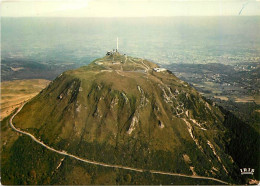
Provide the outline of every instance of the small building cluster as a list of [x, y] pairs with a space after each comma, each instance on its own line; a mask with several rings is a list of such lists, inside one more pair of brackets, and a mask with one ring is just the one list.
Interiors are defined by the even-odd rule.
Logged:
[[163, 68], [154, 68], [152, 69], [156, 72], [160, 72], [167, 71], [167, 69]]
[[112, 55], [118, 52], [118, 50], [116, 49], [111, 50], [113, 51], [107, 51], [106, 55], [108, 55], [106, 56]]

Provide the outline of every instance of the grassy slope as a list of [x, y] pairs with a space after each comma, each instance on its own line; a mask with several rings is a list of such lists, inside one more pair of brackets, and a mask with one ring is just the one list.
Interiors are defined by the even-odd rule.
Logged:
[[[178, 177], [163, 175], [153, 175], [149, 173], [139, 173], [119, 169], [107, 168], [83, 163], [73, 159], [59, 155], [48, 150], [35, 143], [28, 137], [20, 135], [12, 130], [8, 125], [9, 116], [2, 121], [1, 130], [2, 135], [1, 140], [2, 147], [1, 150], [1, 172], [2, 184], [8, 185], [13, 184], [67, 184], [65, 185], [74, 184], [172, 184], [218, 184], [218, 182], [207, 180], [195, 179]], [[57, 168], [61, 161], [62, 161], [61, 167]], [[91, 149], [94, 145], [93, 145], [87, 149]]]
[[[44, 148], [32, 141], [29, 137], [23, 136], [19, 136], [8, 127], [8, 120], [4, 119], [2, 127], [3, 136], [13, 136], [13, 140], [9, 138], [8, 144], [10, 145], [4, 147], [1, 152], [2, 156], [1, 167], [2, 167], [1, 172], [2, 184], [8, 185], [13, 183], [18, 184], [64, 184], [68, 185], [73, 184], [172, 184], [219, 184], [213, 181], [178, 177], [162, 175], [153, 175], [149, 173], [138, 173], [131, 171], [110, 168], [106, 168], [98, 166], [83, 163], [76, 160], [59, 155]], [[61, 166], [57, 169], [57, 168], [60, 163], [63, 159]], [[8, 131], [8, 134], [4, 133]]]

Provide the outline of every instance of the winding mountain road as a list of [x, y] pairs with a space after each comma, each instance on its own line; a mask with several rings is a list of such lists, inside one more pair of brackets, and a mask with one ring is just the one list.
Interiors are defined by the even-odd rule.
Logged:
[[211, 180], [224, 184], [230, 184], [226, 182], [215, 178], [210, 177], [198, 176], [192, 175], [188, 175], [176, 173], [167, 172], [154, 170], [149, 170], [137, 168], [129, 167], [120, 165], [116, 165], [99, 162], [81, 158], [72, 154], [69, 153], [63, 150], [57, 150], [45, 144], [41, 141], [36, 138], [36, 137], [29, 133], [16, 128], [13, 124], [13, 120], [15, 116], [19, 113], [27, 102], [26, 102], [21, 105], [21, 106], [12, 116], [9, 121], [9, 123], [12, 129], [19, 133], [26, 135], [32, 138], [32, 140], [46, 148], [50, 150], [59, 154], [73, 158], [86, 163], [97, 165], [105, 167], [116, 168], [134, 171], [139, 172], [149, 172], [153, 174], [169, 175], [174, 176], [184, 177], [198, 179], [204, 179]]

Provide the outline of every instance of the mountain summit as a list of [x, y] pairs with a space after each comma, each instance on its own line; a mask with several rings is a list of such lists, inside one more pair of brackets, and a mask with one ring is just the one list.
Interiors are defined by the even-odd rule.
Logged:
[[[2, 179], [13, 184], [18, 183], [17, 179], [25, 180], [26, 183], [50, 184], [147, 184], [151, 183], [176, 184], [221, 184], [213, 178], [229, 183], [241, 183], [238, 166], [227, 149], [227, 140], [226, 135], [229, 130], [225, 125], [226, 116], [219, 108], [205, 99], [192, 87], [175, 76], [169, 71], [147, 60], [131, 57], [115, 52], [94, 61], [90, 64], [81, 68], [64, 72], [52, 82], [48, 87], [26, 104], [23, 108], [14, 118], [12, 122], [17, 129], [31, 134], [37, 139], [52, 148], [71, 155], [65, 158], [61, 155], [56, 154], [54, 159], [48, 154], [42, 153], [50, 150], [26, 147], [29, 152], [38, 154], [39, 158], [33, 160], [33, 164], [30, 169], [23, 170], [14, 173], [4, 162], [4, 171]], [[141, 174], [130, 170], [115, 171], [111, 168], [102, 167], [101, 171], [98, 165], [91, 165], [73, 160], [73, 156], [105, 164], [122, 166], [140, 170]], [[7, 171], [17, 174], [14, 178], [7, 178]], [[25, 177], [23, 171], [28, 171], [29, 175], [36, 176], [31, 179]], [[17, 141], [23, 140], [23, 144], [31, 140], [21, 136]], [[22, 149], [22, 142], [16, 142], [15, 145]], [[172, 173], [176, 176], [163, 175], [164, 172]], [[46, 163], [47, 159], [51, 159], [53, 166]], [[9, 154], [20, 153], [10, 150]], [[31, 142], [32, 146], [40, 145]], [[206, 179], [200, 178], [200, 176], [210, 178]], [[46, 165], [40, 166], [41, 162]], [[105, 176], [104, 180], [100, 179]]]

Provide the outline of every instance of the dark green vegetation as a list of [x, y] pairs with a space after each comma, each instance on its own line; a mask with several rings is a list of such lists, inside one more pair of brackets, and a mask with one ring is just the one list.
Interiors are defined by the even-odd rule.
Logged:
[[216, 103], [227, 110], [232, 112], [235, 116], [241, 120], [254, 128], [259, 134], [260, 132], [260, 105], [255, 103], [256, 102], [249, 102], [243, 103], [235, 102], [231, 100], [227, 101], [221, 101], [213, 99], [217, 102]]
[[[192, 87], [177, 78], [169, 71], [156, 72], [153, 68], [158, 66], [146, 60], [116, 54], [93, 61], [90, 65], [65, 72], [57, 78], [45, 89], [30, 101], [13, 120], [14, 125], [22, 130], [29, 132], [49, 146], [59, 150], [64, 150], [79, 157], [92, 160], [131, 167], [192, 175], [197, 175], [217, 178], [230, 183], [245, 183], [247, 176], [241, 176], [239, 170], [241, 165], [245, 166], [250, 157], [254, 158], [249, 165], [256, 170], [258, 161], [256, 154], [258, 149], [259, 140], [259, 134], [253, 129], [209, 102], [204, 98]], [[103, 167], [80, 162], [74, 159], [62, 156], [43, 148], [25, 136], [19, 136], [9, 128], [6, 119], [1, 126], [3, 132], [2, 145], [2, 183], [7, 184], [173, 184], [218, 184], [214, 181], [152, 174], [148, 171], [143, 173]], [[253, 137], [249, 145], [256, 144], [245, 151], [241, 150], [239, 154], [235, 154], [235, 149], [245, 147], [247, 140], [243, 141], [244, 135], [239, 134], [240, 130]], [[258, 170], [254, 177], [259, 179]]]
[[247, 124], [235, 117], [235, 115], [228, 111], [223, 110], [226, 116], [225, 117], [224, 125], [229, 128], [229, 131], [227, 137], [229, 144], [227, 148], [228, 153], [232, 156], [239, 166], [240, 167], [256, 167], [255, 171], [255, 175], [258, 180], [259, 180], [260, 173], [258, 168], [260, 167], [260, 159], [259, 155], [260, 151], [259, 146], [260, 146], [259, 135], [259, 130], [257, 130], [250, 125]]
[[[198, 181], [191, 178], [176, 177], [164, 175], [155, 175], [148, 173], [150, 172], [140, 173], [119, 169], [115, 169], [92, 165], [80, 162], [70, 158], [59, 155], [46, 149], [32, 141], [29, 137], [15, 135], [16, 140], [12, 145], [7, 156], [2, 155], [2, 168], [2, 183], [7, 184], [14, 184], [12, 183], [21, 184], [60, 184], [64, 185], [83, 184], [170, 184], [168, 183], [177, 184], [196, 184]], [[202, 184], [218, 184], [218, 182], [206, 180], [198, 180]], [[6, 119], [2, 126], [2, 130], [6, 131], [8, 123]], [[56, 169], [61, 161], [62, 163], [58, 169]], [[2, 150], [6, 153], [6, 148]]]

